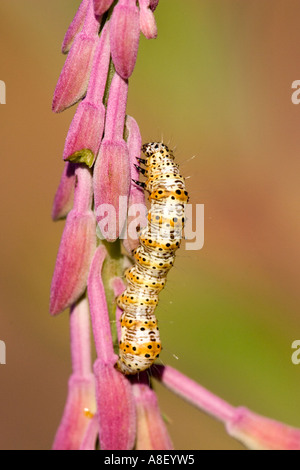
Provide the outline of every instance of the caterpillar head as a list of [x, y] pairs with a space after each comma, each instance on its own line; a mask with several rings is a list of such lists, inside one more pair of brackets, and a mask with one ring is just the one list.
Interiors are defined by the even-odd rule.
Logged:
[[142, 146], [142, 150], [145, 155], [149, 157], [154, 155], [161, 156], [168, 156], [172, 155], [172, 152], [164, 143], [160, 142], [150, 142], [152, 143], [147, 143]]

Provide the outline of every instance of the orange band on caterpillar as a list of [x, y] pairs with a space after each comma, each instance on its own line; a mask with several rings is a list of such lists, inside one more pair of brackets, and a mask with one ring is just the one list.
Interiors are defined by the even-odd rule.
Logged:
[[141, 147], [146, 159], [139, 159], [144, 168], [138, 167], [140, 171], [146, 178], [145, 183], [135, 182], [149, 192], [151, 205], [148, 215], [148, 224], [141, 232], [139, 238], [139, 246], [133, 253], [135, 264], [125, 274], [128, 286], [123, 294], [118, 297], [117, 301], [118, 305], [123, 311], [121, 318], [121, 338], [119, 346], [119, 358], [116, 367], [125, 374], [135, 374], [148, 369], [159, 355], [161, 350], [161, 344], [155, 311], [158, 301], [158, 295], [165, 285], [168, 272], [174, 264], [175, 254], [180, 245], [184, 223], [184, 208], [188, 200], [188, 194], [185, 188], [185, 182], [174, 159], [173, 153], [162, 143], [149, 143]]

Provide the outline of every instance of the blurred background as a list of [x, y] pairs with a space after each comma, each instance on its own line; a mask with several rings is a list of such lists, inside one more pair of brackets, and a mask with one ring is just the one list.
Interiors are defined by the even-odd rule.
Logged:
[[[164, 347], [162, 361], [175, 367], [234, 405], [244, 405], [258, 413], [300, 427], [300, 366], [291, 364], [292, 342], [300, 338], [299, 291], [300, 257], [299, 245], [300, 229], [299, 205], [300, 197], [300, 107], [291, 104], [292, 82], [300, 79], [299, 45], [300, 41], [299, 19], [300, 5], [298, 0], [257, 0], [238, 2], [234, 0], [161, 0], [155, 13], [159, 34], [155, 42], [142, 38], [135, 72], [130, 81], [128, 112], [137, 119], [145, 142], [163, 138], [173, 147], [187, 181], [192, 203], [205, 204], [205, 246], [199, 251], [180, 250], [157, 310]], [[2, 224], [1, 231], [0, 339], [6, 342], [8, 364], [0, 366], [0, 449], [50, 449], [64, 407], [70, 366], [68, 313], [52, 319], [48, 313], [49, 291], [56, 256], [64, 224], [51, 222], [52, 201], [63, 169], [62, 154], [66, 135], [75, 108], [55, 116], [51, 110], [52, 95], [65, 58], [60, 52], [61, 42], [80, 0], [0, 0], [0, 79], [6, 82], [8, 104], [0, 106], [1, 175], [0, 195]], [[179, 399], [160, 386], [156, 386], [161, 410], [168, 420], [170, 433], [176, 449], [244, 449], [237, 442], [227, 436], [223, 426]]]

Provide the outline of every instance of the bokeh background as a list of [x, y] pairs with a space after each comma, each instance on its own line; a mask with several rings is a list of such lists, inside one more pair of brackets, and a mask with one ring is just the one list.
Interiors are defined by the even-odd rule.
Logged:
[[[137, 65], [130, 83], [128, 111], [139, 123], [144, 141], [164, 138], [177, 152], [193, 203], [205, 204], [205, 247], [199, 252], [180, 250], [157, 311], [164, 345], [163, 362], [174, 366], [234, 405], [244, 405], [259, 413], [300, 427], [299, 391], [300, 387], [300, 367], [291, 363], [291, 343], [300, 337], [299, 287], [300, 189], [300, 108], [291, 103], [291, 83], [300, 78], [299, 29], [300, 4], [298, 0], [184, 0], [161, 0], [156, 12], [159, 34], [157, 41], [141, 40]], [[48, 313], [49, 288], [64, 222], [53, 223], [50, 216], [53, 198], [63, 168], [62, 155], [65, 137], [75, 108], [56, 116], [51, 111], [52, 94], [65, 58], [59, 51], [63, 37], [80, 0], [0, 0], [0, 77], [7, 85], [7, 105], [0, 105], [1, 183], [0, 187], [1, 231], [0, 339], [7, 345], [7, 365], [0, 367], [0, 449], [50, 449], [65, 403], [70, 364], [68, 320], [67, 312], [54, 319]], [[176, 449], [244, 449], [227, 435], [222, 425], [179, 399], [161, 387], [157, 386], [161, 410], [168, 419], [171, 435]]]

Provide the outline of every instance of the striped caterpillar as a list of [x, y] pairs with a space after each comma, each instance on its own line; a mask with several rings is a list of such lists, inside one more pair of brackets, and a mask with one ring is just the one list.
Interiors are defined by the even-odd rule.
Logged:
[[167, 273], [174, 264], [175, 254], [180, 245], [184, 223], [184, 207], [188, 200], [188, 194], [185, 188], [185, 182], [174, 159], [173, 153], [162, 143], [149, 143], [141, 147], [146, 159], [137, 159], [145, 168], [137, 167], [146, 178], [145, 182], [133, 181], [150, 193], [149, 198], [151, 205], [148, 215], [147, 225], [139, 234], [139, 247], [132, 252], [136, 263], [126, 271], [125, 276], [128, 284], [124, 293], [117, 298], [117, 304], [123, 311], [121, 318], [121, 339], [119, 345], [119, 358], [117, 364], [117, 368], [126, 375], [133, 374], [148, 369], [159, 355], [161, 348], [161, 344], [157, 322], [154, 312], [158, 302], [158, 294], [165, 287]]

